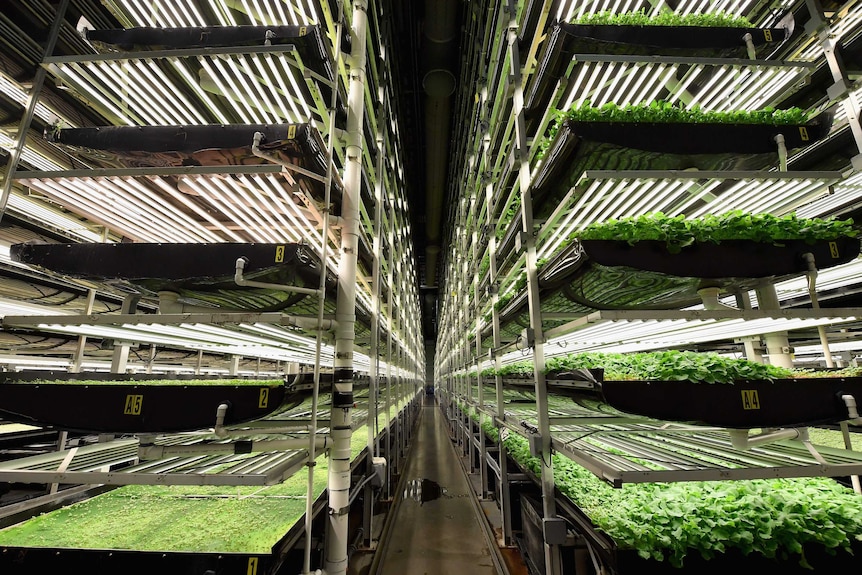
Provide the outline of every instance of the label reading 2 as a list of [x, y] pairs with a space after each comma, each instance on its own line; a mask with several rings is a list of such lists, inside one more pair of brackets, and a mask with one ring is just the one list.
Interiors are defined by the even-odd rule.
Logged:
[[261, 388], [259, 396], [259, 403], [258, 407], [263, 409], [267, 407], [268, 404], [269, 388]]
[[124, 415], [140, 415], [142, 410], [143, 395], [127, 395], [124, 408]]
[[758, 394], [758, 390], [742, 390], [742, 404], [744, 410], [760, 410], [760, 403]]

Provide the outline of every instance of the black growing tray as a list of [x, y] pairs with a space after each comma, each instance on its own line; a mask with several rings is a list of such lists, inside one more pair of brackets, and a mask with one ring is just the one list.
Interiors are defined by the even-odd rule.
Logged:
[[596, 309], [676, 309], [701, 302], [698, 290], [704, 287], [717, 287], [727, 293], [752, 288], [755, 280], [766, 278], [786, 278], [807, 273], [808, 267], [803, 254], [812, 253], [817, 269], [824, 269], [852, 261], [860, 254], [860, 239], [851, 237], [839, 237], [832, 240], [822, 240], [811, 243], [801, 240], [786, 240], [774, 243], [757, 242], [752, 240], [724, 240], [719, 243], [696, 242], [673, 252], [664, 240], [642, 240], [632, 244], [621, 240], [580, 240], [574, 242], [548, 262], [539, 273], [539, 284], [544, 294], [561, 293], [571, 301]]
[[655, 381], [625, 380], [599, 381], [591, 386], [585, 386], [582, 382], [570, 384], [550, 374], [554, 381], [551, 388], [555, 392], [571, 396], [575, 402], [588, 409], [607, 414], [606, 406], [623, 413], [657, 420], [740, 429], [805, 426], [838, 423], [849, 418], [848, 409], [841, 395], [849, 394], [862, 401], [862, 378], [810, 378], [737, 381], [733, 383], [713, 383], [682, 381]]
[[[163, 291], [173, 292], [186, 299], [223, 311], [234, 310], [264, 312], [284, 310], [300, 302], [307, 294], [268, 288], [240, 286], [235, 283], [236, 260], [245, 258], [244, 278], [250, 281], [317, 289], [320, 284], [321, 263], [318, 256], [303, 244], [219, 243], [210, 244], [196, 243], [174, 244], [160, 243], [62, 244], [22, 243], [12, 245], [10, 251], [12, 260], [75, 278], [101, 281], [152, 297]], [[326, 290], [334, 292], [338, 279], [327, 270]]]
[[[324, 199], [328, 157], [325, 145], [318, 131], [310, 123], [295, 124], [225, 124], [173, 126], [106, 126], [79, 128], [66, 128], [46, 132], [48, 140], [66, 148], [69, 152], [104, 165], [127, 168], [252, 165], [267, 164], [269, 160], [258, 157], [252, 151], [255, 133], [264, 134], [260, 144], [260, 150], [284, 163], [294, 165], [320, 177], [315, 179], [298, 172], [291, 172], [301, 188], [317, 200]], [[343, 186], [337, 176], [333, 181], [333, 198], [340, 201]]]
[[860, 239], [853, 237], [838, 237], [831, 240], [822, 240], [810, 243], [803, 240], [779, 240], [774, 243], [759, 242], [748, 240], [724, 240], [720, 242], [696, 242], [672, 252], [667, 242], [660, 240], [643, 240], [631, 244], [625, 241], [611, 240], [580, 240], [581, 245], [591, 261], [607, 266], [623, 266], [679, 276], [691, 276], [703, 278], [740, 277], [760, 278], [805, 273], [808, 269], [804, 254], [811, 253], [819, 270], [850, 262], [860, 254]]
[[526, 95], [525, 105], [528, 110], [540, 110], [545, 108], [556, 83], [565, 73], [576, 54], [604, 54], [714, 58], [748, 58], [748, 51], [744, 35], [749, 32], [757, 52], [775, 49], [793, 33], [793, 22], [791, 18], [786, 27], [758, 28], [671, 26], [603, 25], [587, 25], [562, 22], [556, 23], [551, 30], [539, 59], [538, 69]]
[[228, 404], [224, 424], [229, 425], [250, 422], [296, 405], [301, 401], [302, 394], [287, 394], [285, 386], [231, 385], [157, 385], [135, 382], [89, 384], [79, 383], [31, 383], [0, 383], [0, 416], [10, 421], [63, 430], [90, 433], [157, 433], [191, 431], [215, 427], [219, 404]]
[[[247, 423], [285, 412], [297, 406], [313, 393], [313, 375], [309, 373], [290, 376], [291, 381], [279, 385], [249, 382], [241, 384], [218, 381], [239, 379], [235, 377], [209, 377], [187, 374], [172, 376], [152, 374], [120, 374], [97, 372], [27, 371], [7, 374], [0, 378], [0, 419], [61, 430], [89, 433], [169, 433], [205, 429], [215, 427], [217, 408], [225, 402], [228, 406], [223, 425]], [[332, 374], [321, 374], [320, 389], [332, 389]], [[156, 383], [167, 378], [176, 383]], [[184, 379], [198, 383], [183, 384]], [[361, 381], [356, 381], [358, 387], [366, 384]]]
[[111, 575], [119, 572], [128, 575], [148, 575], [158, 572], [183, 573], [256, 573], [260, 575], [271, 575], [277, 572], [281, 562], [275, 554], [215, 553], [209, 552], [175, 552], [124, 550], [77, 549], [42, 547], [10, 547], [3, 547], [0, 556], [0, 568], [6, 575], [19, 575], [39, 573], [53, 573], [65, 570], [76, 572], [86, 572], [92, 575]]

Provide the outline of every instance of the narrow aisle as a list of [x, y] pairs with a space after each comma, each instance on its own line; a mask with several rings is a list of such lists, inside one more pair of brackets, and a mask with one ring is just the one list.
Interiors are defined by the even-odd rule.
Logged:
[[431, 397], [426, 397], [421, 411], [417, 434], [404, 471], [404, 480], [399, 502], [385, 546], [378, 552], [383, 554], [377, 573], [384, 575], [425, 574], [429, 575], [466, 573], [497, 575], [497, 570], [472, 501], [472, 489], [466, 478], [446, 429], [445, 415]]

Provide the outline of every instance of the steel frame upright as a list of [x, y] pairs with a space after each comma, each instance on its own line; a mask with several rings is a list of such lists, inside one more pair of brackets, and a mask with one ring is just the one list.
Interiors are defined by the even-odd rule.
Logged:
[[514, 144], [518, 168], [518, 184], [521, 196], [521, 218], [522, 222], [521, 243], [525, 258], [530, 326], [525, 335], [524, 345], [532, 349], [540, 450], [543, 518], [545, 569], [547, 575], [560, 575], [562, 571], [559, 542], [548, 542], [548, 523], [561, 520], [557, 517], [548, 403], [548, 394], [545, 376], [544, 336], [542, 325], [541, 305], [538, 282], [536, 246], [532, 205], [529, 147], [526, 129], [523, 83], [521, 73], [522, 64], [519, 49], [517, 14], [513, 0], [508, 0], [509, 22], [507, 33], [510, 66], [509, 79], [513, 102], [512, 118], [515, 125], [515, 135]]

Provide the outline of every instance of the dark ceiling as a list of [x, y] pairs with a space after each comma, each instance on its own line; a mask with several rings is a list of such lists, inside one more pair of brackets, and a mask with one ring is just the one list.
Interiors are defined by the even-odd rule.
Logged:
[[407, 130], [402, 134], [403, 154], [407, 171], [408, 193], [422, 309], [422, 324], [425, 341], [429, 344], [436, 341], [438, 301], [438, 288], [441, 276], [440, 255], [446, 243], [444, 225], [446, 199], [452, 186], [448, 179], [449, 149], [450, 139], [453, 132], [451, 111], [459, 76], [461, 28], [465, 6], [457, 0], [386, 0], [384, 9], [388, 10], [387, 22], [396, 40], [396, 73], [402, 98], [401, 109]]

